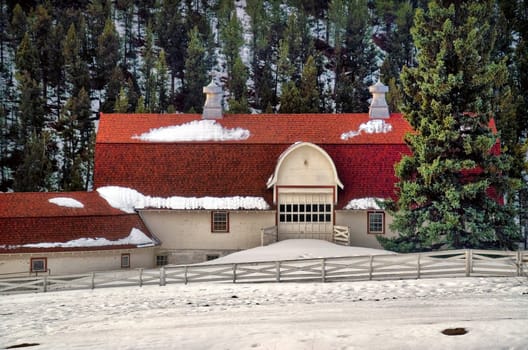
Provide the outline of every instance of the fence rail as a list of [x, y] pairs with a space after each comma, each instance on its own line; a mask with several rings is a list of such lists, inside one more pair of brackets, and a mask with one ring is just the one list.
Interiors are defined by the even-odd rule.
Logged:
[[158, 269], [142, 269], [122, 271], [100, 272], [62, 276], [47, 276], [0, 279], [0, 294], [39, 292], [124, 286], [163, 285], [177, 283], [206, 282], [274, 282], [297, 281], [321, 281], [411, 279], [421, 278], [477, 276], [528, 276], [528, 252], [524, 251], [453, 250], [440, 252], [341, 257], [223, 264], [168, 266]]

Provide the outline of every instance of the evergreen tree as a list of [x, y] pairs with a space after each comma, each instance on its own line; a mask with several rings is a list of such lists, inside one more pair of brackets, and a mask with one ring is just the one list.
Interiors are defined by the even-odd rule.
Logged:
[[18, 71], [23, 74], [26, 74], [33, 79], [40, 81], [41, 74], [40, 73], [38, 53], [33, 43], [30, 38], [29, 33], [26, 32], [23, 37], [17, 50], [16, 55], [16, 66]]
[[18, 192], [33, 192], [46, 191], [50, 189], [52, 184], [51, 171], [52, 173], [52, 163], [48, 156], [48, 151], [51, 141], [51, 136], [46, 132], [39, 135], [35, 132], [32, 132], [27, 140], [27, 143], [24, 149], [22, 161], [16, 170], [14, 178], [13, 189]]
[[310, 113], [318, 113], [320, 110], [320, 102], [317, 78], [317, 69], [314, 58], [311, 56], [309, 56], [303, 70], [301, 78], [300, 92], [302, 100], [302, 108], [301, 112]]
[[119, 95], [121, 89], [126, 83], [124, 77], [123, 71], [119, 66], [115, 66], [111, 72], [111, 74], [107, 85], [106, 86], [106, 97], [101, 106], [101, 111], [108, 113], [114, 112], [114, 107], [117, 99]]
[[20, 99], [18, 108], [19, 112], [20, 128], [20, 138], [18, 144], [23, 145], [26, 139], [29, 139], [33, 132], [37, 136], [39, 136], [43, 129], [46, 121], [45, 104], [44, 100], [42, 96], [42, 91], [37, 81], [33, 79], [28, 72], [18, 73], [17, 79], [19, 83]]
[[369, 97], [368, 88], [372, 83], [372, 74], [378, 68], [375, 62], [376, 56], [371, 39], [368, 9], [366, 0], [336, 0], [331, 3], [330, 16], [334, 24], [335, 64], [335, 84], [334, 93], [337, 112], [368, 112], [368, 102]]
[[53, 35], [53, 21], [46, 7], [39, 5], [31, 12], [30, 16], [31, 18], [30, 33], [35, 43], [38, 55], [41, 81], [43, 93], [42, 94], [47, 104], [48, 88], [51, 78], [52, 71], [54, 66], [52, 61], [61, 59], [58, 57], [52, 57], [58, 51], [53, 49], [53, 45], [56, 39]]
[[163, 113], [167, 112], [168, 104], [169, 106], [168, 85], [168, 69], [166, 61], [165, 51], [162, 49], [160, 52], [156, 66], [156, 81], [158, 105], [157, 112]]
[[153, 37], [153, 34], [149, 26], [146, 33], [144, 50], [143, 55], [143, 64], [141, 68], [144, 83], [143, 88], [145, 98], [144, 99], [144, 106], [148, 110], [153, 110], [154, 106], [153, 102], [155, 101], [155, 77], [154, 73], [155, 57]]
[[187, 111], [193, 110], [200, 114], [202, 110], [205, 98], [203, 94], [203, 87], [208, 84], [208, 79], [207, 74], [208, 70], [207, 63], [206, 50], [203, 42], [197, 27], [194, 27], [189, 34], [189, 43], [187, 51], [187, 57], [185, 61], [185, 69], [184, 100], [184, 110]]
[[13, 9], [11, 22], [10, 23], [9, 30], [11, 38], [11, 46], [14, 51], [18, 47], [24, 36], [28, 30], [28, 22], [26, 14], [18, 2]]
[[301, 94], [299, 90], [293, 81], [290, 81], [285, 83], [282, 87], [282, 93], [280, 99], [280, 113], [286, 113], [284, 114], [293, 113], [300, 113], [303, 109], [303, 100]]
[[518, 233], [511, 204], [511, 197], [506, 197], [506, 204], [501, 204], [502, 198], [515, 188], [517, 182], [506, 175], [512, 159], [506, 155], [499, 155], [496, 148], [497, 136], [490, 127], [490, 120], [495, 115], [494, 91], [506, 82], [507, 69], [503, 61], [493, 61], [490, 56], [494, 42], [494, 32], [489, 23], [493, 1], [472, 2], [468, 1], [431, 1], [427, 12], [417, 9], [412, 33], [418, 52], [416, 68], [404, 68], [401, 79], [405, 90], [403, 109], [406, 118], [416, 132], [407, 136], [406, 140], [412, 152], [412, 156], [404, 156], [396, 167], [396, 173], [400, 180], [398, 184], [399, 198], [397, 202], [388, 205], [395, 215], [392, 228], [401, 234], [397, 239], [379, 239], [386, 248], [402, 251], [448, 248], [488, 248], [495, 247], [515, 249]]
[[103, 32], [98, 38], [98, 42], [96, 60], [96, 70], [95, 87], [100, 90], [104, 88], [118, 63], [120, 55], [119, 54], [119, 36], [111, 19], [107, 19]]
[[65, 67], [66, 79], [70, 87], [68, 90], [70, 94], [74, 96], [78, 95], [81, 89], [85, 89], [85, 91], [89, 91], [90, 87], [90, 78], [88, 66], [81, 56], [81, 42], [78, 37], [76, 29], [73, 23], [68, 30], [66, 37], [64, 41], [63, 54], [65, 62]]
[[128, 98], [127, 93], [124, 87], [122, 87], [117, 98], [115, 102], [114, 109], [115, 113], [124, 113], [128, 112], [129, 106]]
[[178, 77], [182, 82], [184, 78], [185, 59], [188, 43], [188, 36], [184, 21], [182, 17], [181, 0], [161, 0], [155, 23], [156, 23], [154, 30], [157, 36], [159, 42], [159, 46], [165, 50], [167, 62], [171, 76], [171, 96], [175, 96], [175, 81]]

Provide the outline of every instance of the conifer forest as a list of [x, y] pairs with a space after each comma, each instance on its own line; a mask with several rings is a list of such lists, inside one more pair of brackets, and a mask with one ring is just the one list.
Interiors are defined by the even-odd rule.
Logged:
[[[370, 95], [367, 88], [379, 79], [391, 88], [387, 98], [392, 112], [409, 112], [420, 104], [411, 98], [423, 79], [415, 75], [415, 82], [405, 81], [405, 70], [420, 67], [425, 61], [435, 65], [435, 55], [420, 38], [420, 30], [415, 28], [418, 12], [427, 10], [431, 3], [426, 0], [137, 0], [21, 1], [0, 0], [0, 191], [66, 191], [91, 189], [95, 133], [100, 113], [200, 113], [204, 102], [203, 87], [213, 79], [224, 88], [226, 113], [320, 113], [367, 112]], [[500, 134], [502, 152], [509, 157], [509, 167], [495, 166], [512, 178], [522, 178], [525, 165], [525, 141], [528, 128], [528, 0], [497, 0], [489, 1], [482, 18], [486, 23], [485, 38], [467, 35], [462, 38], [450, 37], [459, 47], [486, 45], [486, 56], [476, 62], [463, 63], [505, 67], [482, 79], [499, 80], [486, 101], [486, 113], [492, 113]], [[486, 82], [473, 80], [465, 84], [476, 83], [458, 94], [471, 94], [482, 90]], [[448, 29], [440, 26], [431, 30], [432, 36]], [[464, 1], [438, 1], [442, 5], [464, 3]], [[518, 198], [523, 196], [522, 186], [516, 186]], [[445, 71], [439, 65], [435, 74], [441, 76]], [[482, 72], [475, 68], [469, 74]]]

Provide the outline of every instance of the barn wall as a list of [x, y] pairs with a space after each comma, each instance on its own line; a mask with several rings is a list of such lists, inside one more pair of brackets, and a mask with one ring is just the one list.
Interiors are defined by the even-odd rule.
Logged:
[[211, 210], [182, 211], [158, 210], [144, 210], [139, 213], [149, 229], [161, 242], [160, 253], [168, 255], [168, 262], [172, 264], [182, 264], [206, 261], [207, 256], [223, 256], [235, 251], [261, 246], [261, 229], [267, 227], [275, 225], [275, 211], [229, 211], [229, 233], [211, 233]]
[[[55, 252], [33, 253], [7, 254], [0, 254], [0, 278], [22, 276], [35, 275], [35, 273], [30, 273], [30, 262], [31, 258], [47, 258], [47, 267], [51, 275], [61, 275], [83, 273], [97, 271], [117, 270], [121, 269], [121, 254], [130, 254], [130, 268], [151, 268], [155, 266], [154, 248], [142, 248], [138, 249], [131, 249], [96, 251]], [[45, 273], [39, 273], [40, 276]]]
[[[350, 238], [352, 246], [375, 248], [381, 249], [382, 248], [376, 238], [377, 235], [368, 233], [368, 210], [336, 210], [335, 215], [336, 221], [336, 225], [347, 226], [350, 228]], [[389, 214], [385, 213], [385, 237], [394, 237], [397, 235], [389, 229], [389, 225], [392, 223], [393, 219]]]

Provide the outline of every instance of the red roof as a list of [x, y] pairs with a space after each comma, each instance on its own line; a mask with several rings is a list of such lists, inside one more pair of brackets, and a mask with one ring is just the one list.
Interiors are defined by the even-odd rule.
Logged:
[[392, 131], [385, 133], [363, 133], [347, 140], [340, 138], [343, 133], [359, 130], [360, 126], [370, 120], [367, 114], [303, 114], [281, 115], [227, 115], [216, 122], [228, 129], [241, 128], [249, 130], [251, 135], [248, 139], [239, 141], [179, 142], [146, 142], [133, 137], [157, 128], [178, 125], [201, 119], [201, 115], [184, 115], [113, 114], [102, 116], [97, 137], [94, 178], [96, 187], [115, 185], [132, 188], [146, 195], [165, 197], [174, 196], [197, 197], [254, 196], [263, 197], [272, 205], [273, 192], [265, 186], [274, 170], [280, 155], [295, 142], [302, 141], [314, 143], [324, 149], [334, 161], [339, 176], [345, 187], [338, 192], [338, 209], [352, 199], [368, 197], [394, 197], [394, 164], [410, 151], [403, 140], [405, 134], [412, 129], [399, 113], [384, 121], [392, 126]]
[[[348, 132], [359, 130], [360, 126], [372, 119], [366, 114], [233, 114], [228, 114], [216, 122], [228, 129], [239, 128], [247, 129], [250, 133], [249, 139], [238, 141], [222, 141], [222, 143], [238, 143], [253, 144], [257, 143], [270, 144], [290, 144], [300, 141], [311, 142], [317, 144], [402, 144], [405, 133], [410, 132], [411, 128], [401, 114], [392, 114], [389, 119], [384, 120], [392, 126], [392, 132], [373, 134], [363, 133], [347, 140], [342, 140], [341, 135]], [[101, 114], [97, 138], [97, 144], [108, 143], [147, 143], [137, 138], [137, 136], [158, 128], [185, 124], [197, 120], [201, 120], [201, 115], [193, 114]]]
[[[13, 253], [43, 251], [92, 250], [102, 250], [128, 248], [135, 248], [135, 245], [110, 245], [93, 247], [51, 248], [29, 248], [21, 246], [28, 244], [66, 242], [83, 238], [105, 238], [110, 241], [114, 241], [128, 237], [134, 228], [138, 229], [150, 238], [151, 235], [137, 214], [128, 214], [113, 208], [96, 192], [66, 192], [62, 193], [0, 193], [0, 253]], [[49, 199], [66, 198], [73, 199], [83, 204], [84, 208], [75, 208], [49, 203]]]

